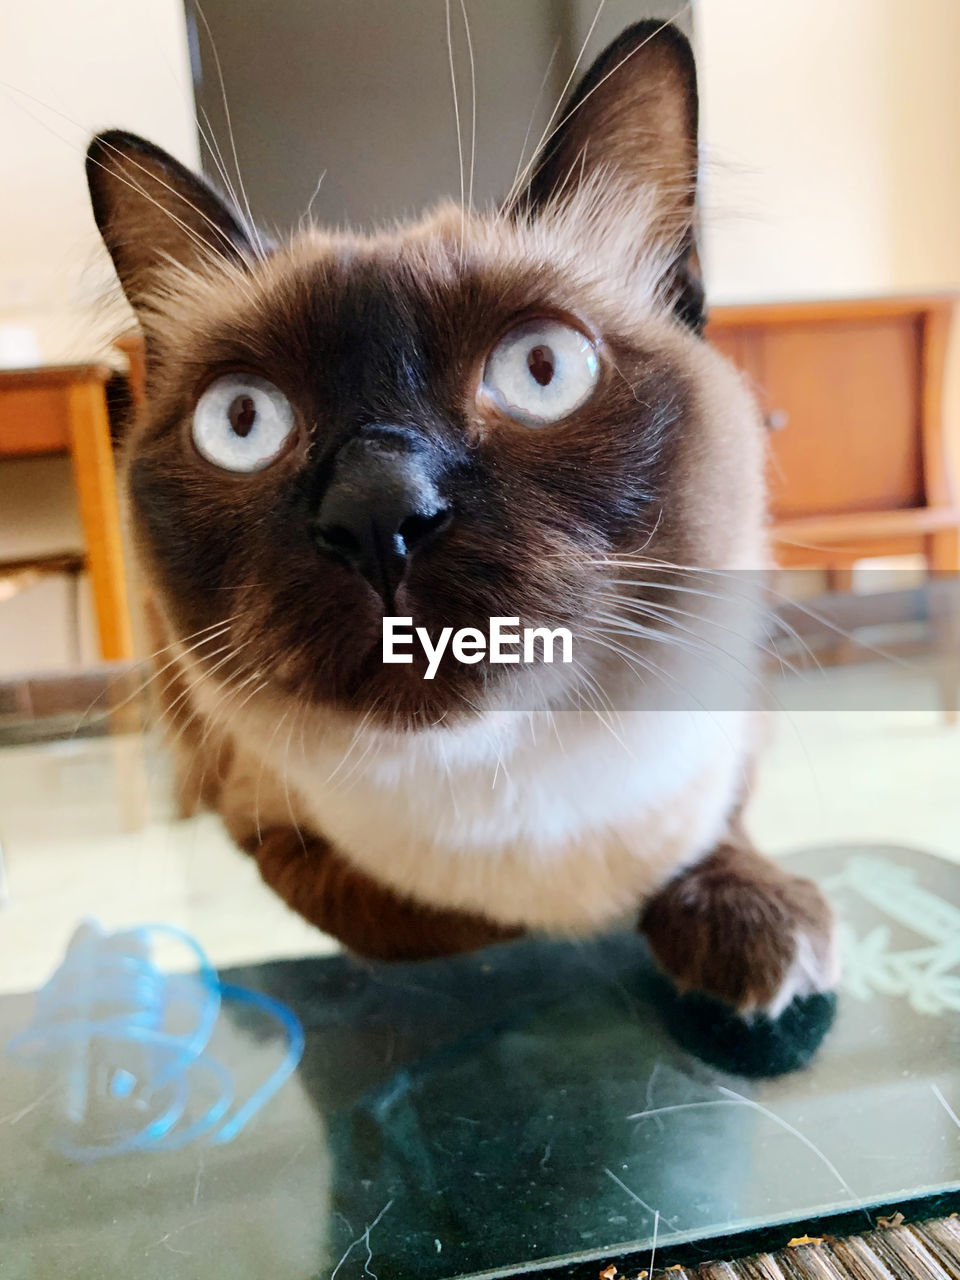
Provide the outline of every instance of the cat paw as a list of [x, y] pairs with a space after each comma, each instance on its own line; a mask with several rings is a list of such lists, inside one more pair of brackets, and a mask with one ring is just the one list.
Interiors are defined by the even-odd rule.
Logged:
[[831, 992], [838, 978], [833, 914], [820, 891], [811, 881], [791, 875], [741, 842], [726, 843], [667, 883], [645, 906], [639, 924], [655, 959], [681, 993], [696, 992], [717, 999], [740, 1015], [763, 1014], [774, 1020], [798, 999]]
[[818, 993], [796, 997], [776, 1018], [760, 1012], [744, 1018], [727, 1004], [701, 993], [691, 992], [681, 995], [665, 976], [660, 975], [652, 993], [667, 1029], [678, 1044], [698, 1058], [722, 1071], [750, 1078], [773, 1078], [807, 1067], [833, 1024], [837, 999], [833, 993]]

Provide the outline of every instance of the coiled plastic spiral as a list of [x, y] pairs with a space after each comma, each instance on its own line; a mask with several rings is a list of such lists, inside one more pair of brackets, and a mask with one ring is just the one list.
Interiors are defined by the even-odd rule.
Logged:
[[[252, 990], [221, 982], [202, 948], [188, 933], [167, 924], [152, 924], [108, 934], [96, 921], [88, 920], [79, 926], [58, 969], [37, 994], [32, 1022], [8, 1042], [6, 1051], [22, 1064], [52, 1068], [63, 1080], [67, 1129], [56, 1142], [67, 1159], [84, 1162], [136, 1151], [172, 1151], [198, 1141], [216, 1145], [232, 1141], [295, 1071], [304, 1050], [304, 1034], [297, 1016], [279, 1001]], [[237, 1101], [232, 1072], [208, 1051], [223, 1001], [252, 1007], [274, 1021], [286, 1041], [280, 1065], [245, 1100]], [[159, 937], [172, 938], [193, 953], [198, 966], [195, 974], [166, 974], [152, 961], [152, 942]]]

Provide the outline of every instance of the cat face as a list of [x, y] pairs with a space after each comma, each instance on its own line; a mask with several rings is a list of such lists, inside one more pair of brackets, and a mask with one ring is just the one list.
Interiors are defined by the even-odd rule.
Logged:
[[[608, 663], [595, 616], [624, 594], [623, 558], [635, 553], [670, 564], [731, 567], [760, 550], [759, 430], [739, 383], [698, 338], [702, 305], [692, 233], [696, 168], [696, 98], [690, 49], [676, 32], [641, 23], [607, 51], [584, 80], [523, 191], [487, 217], [444, 206], [416, 225], [373, 237], [303, 233], [287, 246], [266, 248], [209, 188], [156, 148], [126, 134], [104, 134], [91, 145], [88, 166], [95, 215], [147, 340], [148, 406], [126, 441], [125, 466], [134, 537], [168, 622], [179, 637], [209, 636], [193, 654], [200, 674], [235, 687], [265, 679], [272, 696], [330, 706], [408, 728], [476, 715], [488, 707], [562, 698]], [[492, 616], [517, 616], [523, 626], [569, 627], [578, 658], [569, 669], [443, 662], [434, 681], [424, 681], [424, 661], [385, 667], [380, 650], [383, 616], [404, 615], [435, 637], [443, 627], [487, 629]]]

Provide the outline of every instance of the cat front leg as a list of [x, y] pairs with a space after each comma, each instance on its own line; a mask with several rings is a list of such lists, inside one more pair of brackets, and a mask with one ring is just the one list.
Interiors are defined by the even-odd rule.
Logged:
[[261, 838], [250, 834], [238, 840], [242, 847], [256, 859], [262, 878], [293, 910], [361, 956], [382, 961], [418, 960], [470, 951], [518, 936], [521, 930], [506, 928], [473, 913], [436, 909], [399, 894], [356, 869], [325, 840], [288, 826], [264, 831]]
[[656, 960], [681, 992], [697, 992], [716, 998], [742, 1015], [764, 1013], [775, 1019], [798, 998], [832, 991], [838, 977], [833, 913], [817, 886], [757, 853], [743, 832], [735, 828], [712, 852], [668, 881], [645, 905], [638, 923]]

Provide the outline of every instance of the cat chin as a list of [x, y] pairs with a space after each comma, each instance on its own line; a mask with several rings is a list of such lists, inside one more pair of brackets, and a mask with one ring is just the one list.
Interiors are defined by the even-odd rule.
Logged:
[[[505, 676], [494, 668], [475, 674], [463, 678], [458, 672], [430, 682], [413, 673], [398, 675], [395, 670], [385, 670], [346, 696], [310, 696], [317, 722], [379, 730], [408, 738], [436, 732], [444, 738], [477, 725], [504, 724], [529, 721], [533, 717], [569, 714], [585, 704], [575, 676], [566, 672], [525, 672]], [[290, 692], [283, 700], [293, 708], [303, 705], [303, 692]]]
[[586, 704], [576, 676], [567, 668], [543, 668], [503, 674], [503, 668], [466, 668], [466, 673], [446, 672], [429, 682], [408, 668], [382, 667], [355, 684], [329, 676], [320, 681], [310, 676], [284, 674], [267, 680], [248, 695], [244, 693], [244, 679], [232, 682], [207, 673], [186, 653], [181, 658], [195, 710], [231, 735], [248, 735], [266, 742], [276, 725], [296, 719], [298, 737], [306, 740], [377, 733], [398, 741], [432, 737], [447, 741], [480, 727], [488, 740], [494, 725], [499, 736], [540, 717], [547, 725], [553, 716], [575, 716]]

